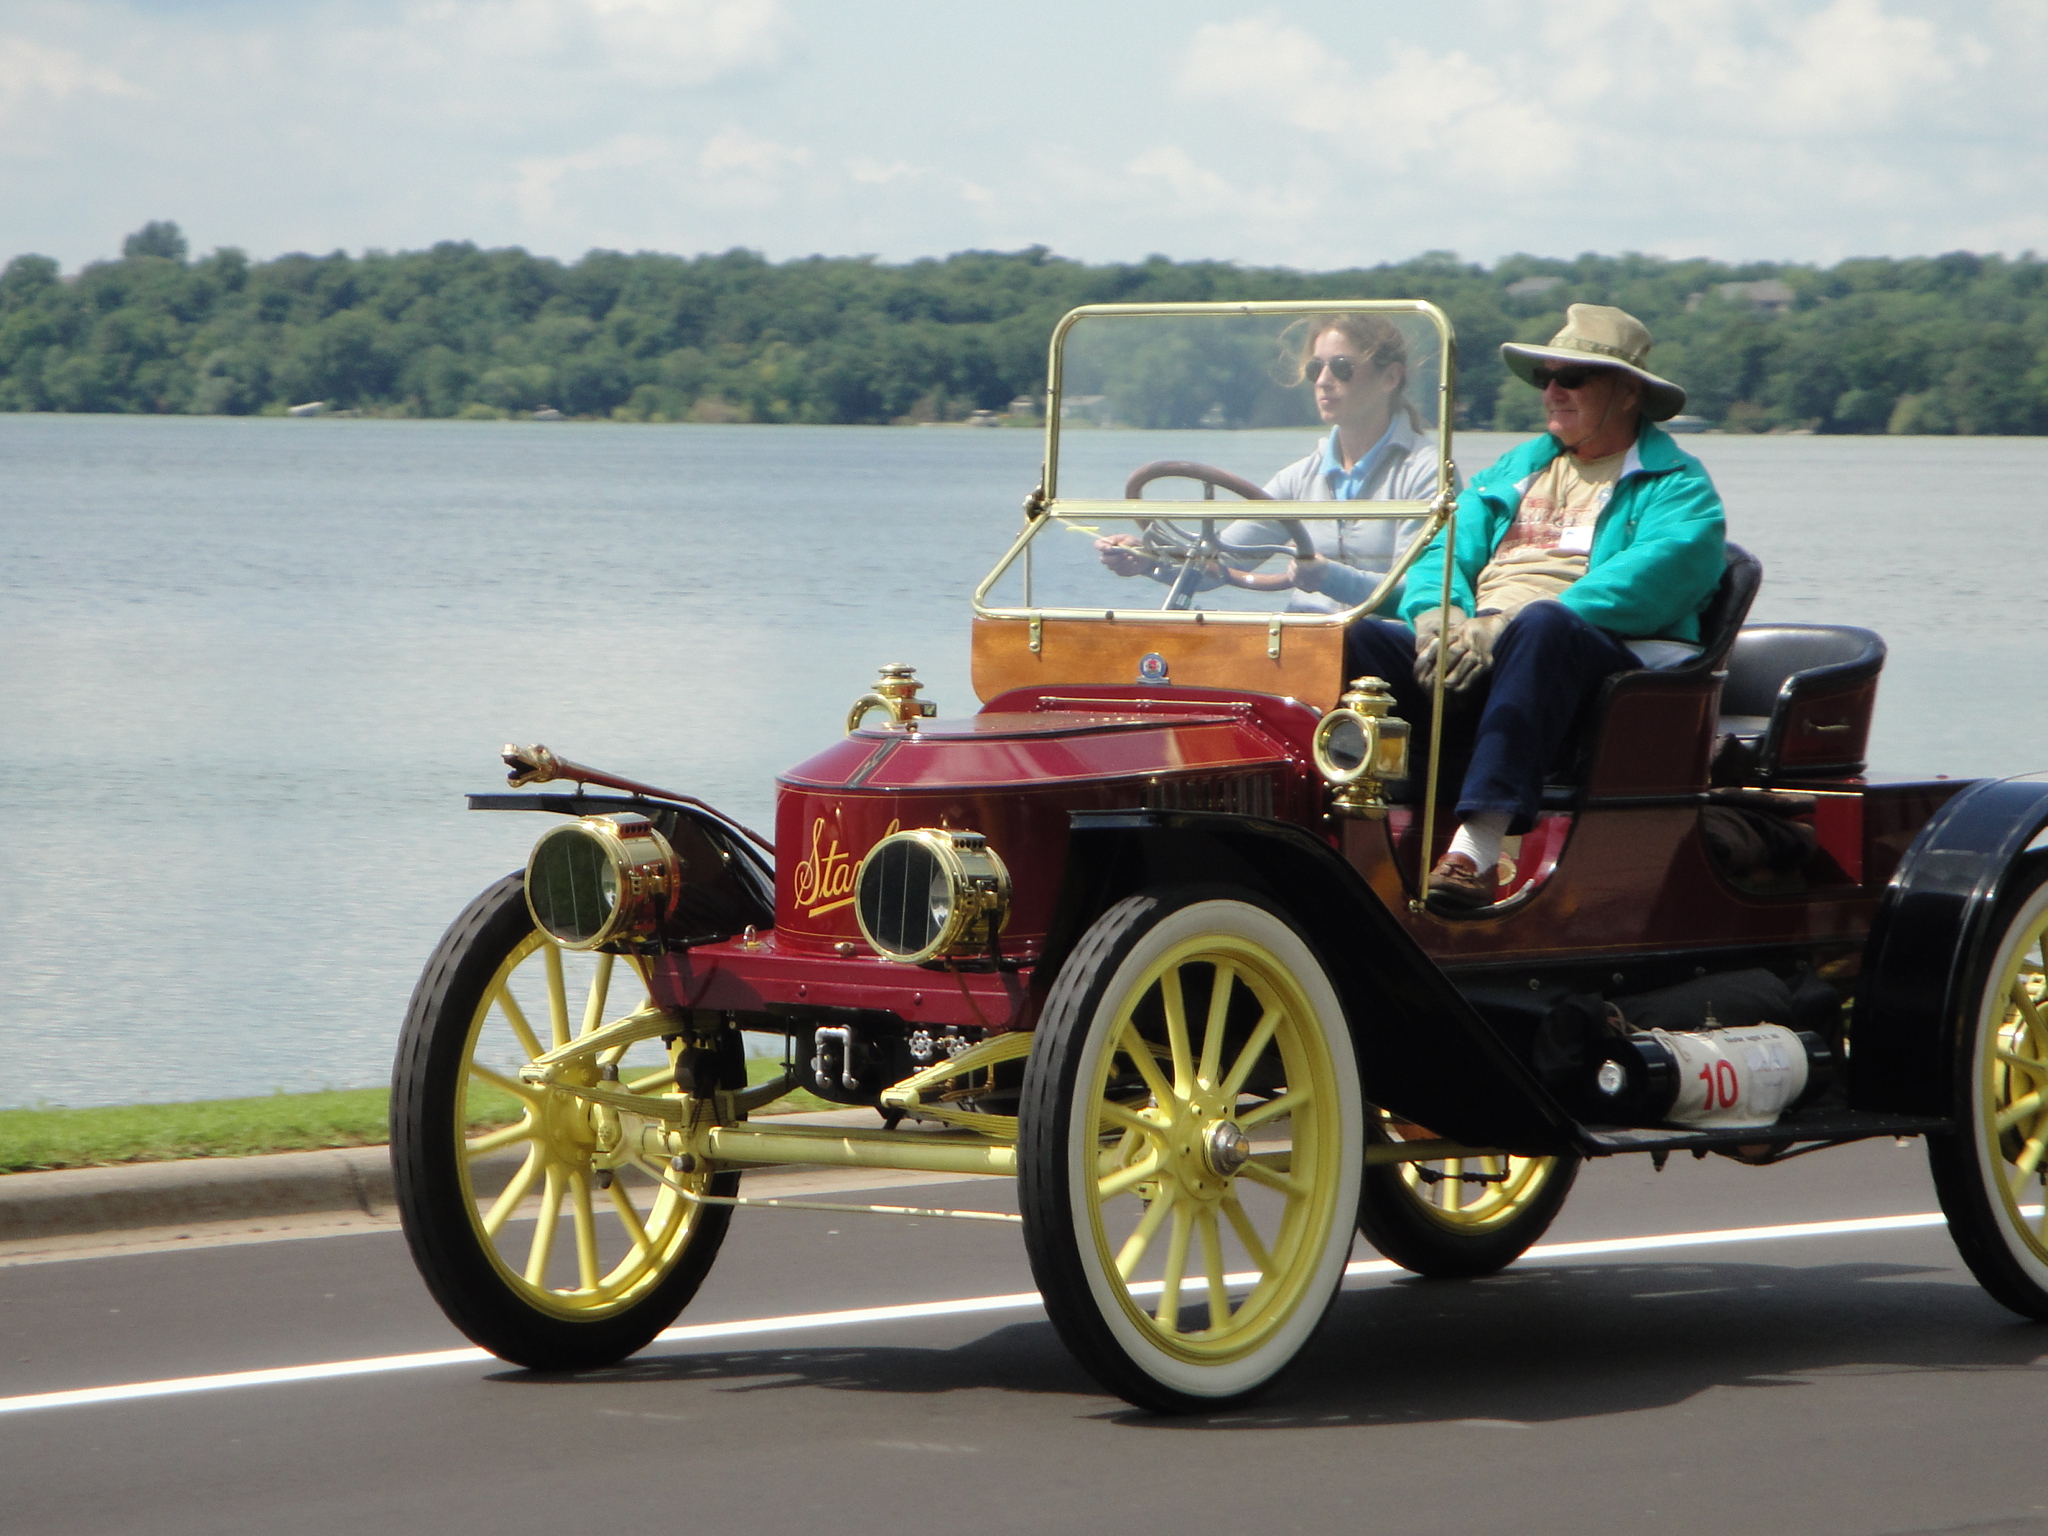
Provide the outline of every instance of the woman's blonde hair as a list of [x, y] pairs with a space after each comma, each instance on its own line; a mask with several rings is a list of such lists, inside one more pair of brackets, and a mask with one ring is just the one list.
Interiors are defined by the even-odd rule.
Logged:
[[1390, 404], [1405, 411], [1413, 428], [1422, 429], [1422, 416], [1405, 395], [1411, 371], [1407, 339], [1399, 326], [1380, 314], [1344, 312], [1311, 316], [1286, 328], [1285, 341], [1290, 375], [1284, 381], [1292, 386], [1308, 382], [1307, 366], [1318, 339], [1334, 329], [1350, 343], [1360, 358], [1382, 371], [1397, 365], [1402, 369], [1401, 381], [1390, 398]]

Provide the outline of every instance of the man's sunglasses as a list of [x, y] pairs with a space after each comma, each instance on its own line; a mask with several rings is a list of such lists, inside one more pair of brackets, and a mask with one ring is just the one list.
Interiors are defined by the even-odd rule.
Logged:
[[1596, 377], [1612, 371], [1604, 368], [1573, 365], [1555, 369], [1539, 365], [1531, 369], [1531, 380], [1537, 388], [1544, 389], [1554, 382], [1566, 390], [1577, 390]]
[[1339, 382], [1349, 382], [1354, 376], [1355, 364], [1352, 359], [1340, 356], [1326, 359], [1312, 356], [1305, 363], [1304, 370], [1307, 380], [1313, 382], [1319, 378], [1325, 366]]

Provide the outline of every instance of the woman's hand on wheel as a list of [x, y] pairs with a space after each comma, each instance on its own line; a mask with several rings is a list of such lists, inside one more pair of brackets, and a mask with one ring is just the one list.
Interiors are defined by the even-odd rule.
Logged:
[[1308, 559], [1296, 559], [1290, 562], [1288, 577], [1289, 584], [1304, 592], [1322, 592], [1330, 561], [1318, 555]]
[[1144, 550], [1139, 540], [1130, 535], [1116, 534], [1097, 538], [1095, 547], [1104, 566], [1119, 577], [1134, 577], [1148, 574], [1156, 564], [1155, 559]]

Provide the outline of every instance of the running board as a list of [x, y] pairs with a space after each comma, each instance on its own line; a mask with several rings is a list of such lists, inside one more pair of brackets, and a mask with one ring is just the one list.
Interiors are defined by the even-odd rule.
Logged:
[[1583, 1151], [1592, 1157], [1634, 1152], [1707, 1151], [1725, 1147], [1788, 1146], [1797, 1143], [1841, 1143], [1883, 1136], [1907, 1137], [1952, 1131], [1954, 1123], [1948, 1118], [1843, 1110], [1793, 1114], [1765, 1127], [1740, 1128], [1628, 1127], [1580, 1126], [1577, 1131]]

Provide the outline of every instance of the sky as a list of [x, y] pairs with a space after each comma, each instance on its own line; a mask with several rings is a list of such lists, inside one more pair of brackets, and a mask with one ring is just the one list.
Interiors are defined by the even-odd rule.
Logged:
[[2038, 0], [1305, 0], [1282, 8], [1212, 0], [945, 0], [129, 0], [0, 0], [0, 259], [32, 250], [74, 267], [118, 253], [121, 237], [150, 219], [178, 220], [197, 252], [234, 245], [261, 259], [289, 251], [417, 249], [449, 238], [572, 258], [591, 248], [919, 257], [1041, 244], [1076, 259], [1206, 258], [1316, 270], [1392, 261], [1437, 249], [1487, 263], [1516, 251], [1563, 257], [1586, 251], [1829, 263], [1848, 256], [2048, 249], [2048, 5]]

